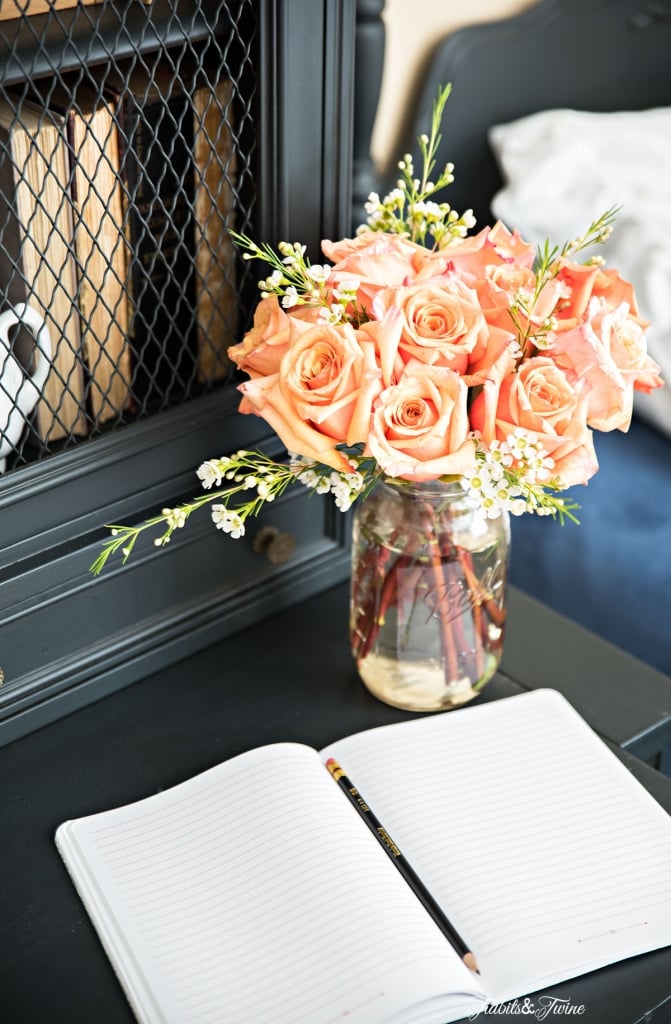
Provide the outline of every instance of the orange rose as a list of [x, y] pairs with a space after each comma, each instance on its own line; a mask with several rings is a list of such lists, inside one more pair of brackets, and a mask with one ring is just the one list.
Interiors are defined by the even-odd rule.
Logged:
[[351, 471], [351, 468], [342, 454], [337, 450], [332, 438], [316, 430], [298, 416], [291, 402], [287, 400], [279, 384], [279, 374], [256, 378], [239, 385], [239, 389], [243, 396], [238, 411], [246, 414], [253, 413], [263, 417], [269, 425], [277, 434], [289, 452], [299, 454], [329, 466], [339, 471]]
[[644, 322], [639, 319], [639, 313], [633, 285], [621, 277], [618, 271], [613, 268], [600, 268], [594, 283], [592, 294], [596, 298], [603, 298], [610, 308], [614, 309], [623, 303], [627, 304], [631, 316], [643, 324]]
[[358, 332], [359, 340], [366, 338], [373, 342], [383, 385], [388, 386], [401, 376], [405, 364], [398, 351], [403, 329], [403, 318], [400, 311], [392, 305], [384, 314], [381, 320], [370, 320], [361, 325]]
[[358, 284], [357, 300], [364, 309], [369, 310], [371, 302], [380, 289], [414, 280], [428, 254], [427, 250], [396, 235], [371, 232], [360, 237], [363, 244], [353, 244], [349, 250], [333, 243], [323, 242], [322, 247], [326, 255], [336, 255], [341, 252], [347, 253], [332, 267], [328, 280], [328, 285], [334, 289], [347, 282], [356, 280]]
[[465, 283], [476, 292], [481, 309], [488, 324], [497, 326], [506, 331], [512, 331], [514, 326], [508, 311], [518, 292], [525, 292], [530, 298], [533, 294], [536, 282], [533, 266], [535, 255], [534, 247], [523, 240], [517, 231], [511, 232], [499, 221], [491, 228], [487, 227], [471, 238], [467, 238], [447, 247], [443, 252], [450, 257], [450, 266]]
[[514, 373], [516, 364], [519, 347], [516, 334], [509, 330], [493, 325], [489, 325], [485, 334], [481, 336], [469, 358], [465, 374], [465, 381], [469, 387], [475, 387], [490, 379], [500, 380], [504, 375]]
[[615, 429], [628, 430], [633, 408], [633, 382], [626, 380], [615, 364], [606, 348], [588, 324], [583, 324], [573, 329], [558, 334], [554, 343], [546, 353], [566, 375], [574, 387], [583, 386], [587, 394], [587, 422], [591, 427], [604, 431]]
[[390, 241], [397, 240], [399, 236], [387, 233], [368, 230], [352, 238], [343, 238], [336, 242], [326, 239], [322, 240], [321, 245], [322, 251], [328, 260], [336, 264], [355, 253], [386, 239]]
[[535, 247], [524, 241], [518, 231], [512, 232], [501, 222], [497, 221], [493, 226], [484, 228], [475, 235], [452, 242], [440, 252], [440, 256], [448, 259], [452, 268], [470, 284], [472, 279], [484, 277], [488, 267], [506, 265], [514, 265], [531, 269], [535, 259]]
[[363, 388], [365, 363], [363, 350], [351, 325], [347, 323], [334, 327], [325, 324], [309, 325], [294, 334], [282, 360], [278, 373], [246, 382], [239, 387], [243, 397], [241, 412], [253, 412], [263, 417], [277, 433], [289, 451], [322, 461], [336, 469], [348, 469], [345, 458], [336, 449], [334, 443], [346, 442], [355, 409], [359, 406], [358, 415], [367, 425], [368, 419], [361, 411], [361, 393], [366, 394], [371, 405], [376, 391], [374, 387]]
[[474, 292], [468, 288], [453, 273], [404, 287], [388, 288], [378, 294], [373, 303], [373, 313], [380, 320], [391, 307], [399, 309], [403, 318], [399, 351], [405, 360], [416, 359], [431, 365], [446, 366], [460, 373], [465, 372], [469, 357], [479, 340], [486, 344], [487, 326]]
[[412, 242], [400, 235], [393, 233], [368, 230], [352, 238], [345, 238], [335, 242], [328, 240], [323, 240], [321, 244], [322, 252], [332, 263], [337, 264], [348, 257], [372, 246], [387, 245], [403, 253], [411, 260], [430, 255], [429, 250], [417, 243]]
[[533, 294], [536, 282], [535, 275], [531, 269], [513, 262], [485, 267], [484, 276], [476, 282], [475, 288], [482, 311], [487, 323], [509, 331], [513, 331], [513, 323], [509, 311], [518, 294], [523, 293], [530, 299]]
[[562, 258], [559, 262], [559, 273], [545, 285], [538, 304], [538, 314], [544, 316], [552, 315], [557, 319], [557, 331], [571, 330], [589, 317], [589, 304], [593, 298], [602, 299], [611, 310], [626, 302], [632, 315], [643, 327], [644, 323], [639, 317], [633, 286], [622, 278], [616, 270], [602, 268], [595, 265], [574, 263]]
[[649, 391], [662, 385], [659, 366], [648, 355], [644, 331], [638, 319], [630, 317], [628, 303], [623, 303], [614, 310], [608, 309], [604, 300], [593, 299], [589, 306], [590, 319], [579, 327], [558, 334], [547, 354], [560, 366], [575, 385], [580, 381], [588, 386], [588, 425], [605, 432], [614, 429], [627, 430], [631, 421], [634, 389]]
[[228, 355], [237, 366], [252, 377], [263, 376], [277, 372], [283, 356], [287, 350], [292, 328], [292, 320], [281, 307], [276, 295], [270, 295], [259, 302], [255, 310], [253, 326], [246, 334], [242, 342], [228, 348]]
[[587, 397], [573, 389], [565, 373], [547, 356], [538, 356], [523, 362], [516, 374], [504, 376], [503, 381], [487, 380], [472, 405], [470, 415], [472, 427], [481, 433], [483, 441], [487, 444], [494, 440], [504, 441], [519, 427], [528, 432], [554, 461], [552, 475], [559, 478], [563, 487], [585, 482], [599, 469], [591, 432], [587, 426]]
[[311, 422], [323, 433], [341, 442], [345, 441], [359, 391], [363, 370], [363, 353], [351, 324], [345, 323], [336, 327], [325, 324], [312, 326], [297, 336], [283, 358], [279, 375], [280, 386], [301, 419]]
[[475, 442], [471, 437], [467, 409], [467, 389], [462, 377], [446, 367], [429, 367], [417, 361], [412, 361], [397, 384], [385, 389], [380, 395], [374, 407], [372, 425], [366, 450], [376, 461], [380, 469], [390, 476], [419, 481], [435, 479], [444, 475], [457, 475], [475, 467]]
[[644, 331], [649, 325], [639, 314], [634, 289], [630, 282], [623, 279], [614, 268], [600, 269], [594, 280], [586, 317], [618, 369], [623, 372], [628, 380], [632, 379], [634, 389], [649, 392], [663, 385], [659, 366], [648, 354]]

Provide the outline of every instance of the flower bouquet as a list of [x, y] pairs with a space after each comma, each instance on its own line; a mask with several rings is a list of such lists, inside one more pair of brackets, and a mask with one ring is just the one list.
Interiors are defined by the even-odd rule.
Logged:
[[[607, 211], [582, 236], [558, 248], [546, 243], [537, 250], [500, 222], [475, 232], [471, 210], [460, 215], [435, 196], [454, 180], [452, 164], [433, 177], [448, 86], [435, 99], [430, 133], [418, 138], [422, 170], [418, 177], [409, 153], [400, 161], [398, 186], [382, 199], [373, 193], [367, 205], [368, 221], [353, 238], [321, 243], [326, 263], [312, 264], [301, 243], [281, 243], [277, 250], [235, 234], [245, 258], [267, 265], [252, 328], [228, 353], [249, 379], [240, 385], [240, 412], [264, 417], [290, 453], [287, 462], [276, 462], [257, 452], [242, 451], [206, 461], [197, 471], [205, 493], [138, 526], [115, 526], [91, 570], [97, 573], [115, 551], [126, 560], [143, 530], [157, 529], [156, 546], [165, 545], [195, 510], [209, 503], [215, 526], [235, 538], [244, 535], [247, 520], [294, 482], [333, 496], [339, 509], [366, 505], [380, 486], [388, 495], [359, 526], [369, 536], [363, 553], [356, 538], [353, 578], [353, 646], [361, 670], [391, 612], [397, 653], [406, 643], [414, 620], [437, 622], [441, 649], [433, 660], [449, 686], [469, 696], [492, 674], [498, 660], [485, 657], [494, 632], [499, 649], [504, 612], [501, 595], [505, 558], [500, 549], [508, 514], [532, 513], [575, 520], [576, 504], [561, 492], [590, 478], [598, 469], [592, 431], [629, 428], [634, 389], [649, 391], [662, 384], [658, 367], [649, 356], [632, 286], [595, 256], [579, 262], [579, 256], [609, 235], [616, 211]], [[458, 540], [464, 533], [465, 506], [476, 547]], [[492, 564], [476, 552], [498, 550]]]

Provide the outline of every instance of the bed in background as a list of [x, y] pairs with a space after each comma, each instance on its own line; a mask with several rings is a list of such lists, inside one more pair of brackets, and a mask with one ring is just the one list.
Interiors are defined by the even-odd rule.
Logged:
[[[472, 207], [480, 227], [495, 220], [492, 208], [512, 227], [518, 226], [531, 242], [546, 225], [552, 241], [561, 244], [576, 233], [563, 234], [570, 222], [610, 195], [608, 203], [596, 207], [581, 229], [614, 202], [624, 206], [620, 217], [627, 240], [611, 263], [635, 284], [644, 315], [643, 295], [660, 313], [649, 343], [652, 356], [668, 366], [671, 358], [671, 265], [671, 130], [662, 132], [671, 114], [671, 0], [544, 0], [524, 13], [504, 21], [463, 29], [438, 43], [423, 77], [407, 132], [407, 149], [430, 122], [431, 105], [440, 85], [452, 82], [438, 163], [454, 162], [456, 180], [443, 196], [460, 212]], [[582, 624], [671, 675], [671, 375], [669, 383], [652, 406], [639, 406], [629, 433], [595, 434], [600, 470], [586, 488], [575, 488], [574, 495], [581, 505], [581, 526], [555, 524], [529, 515], [513, 521], [511, 582]], [[605, 113], [641, 112], [661, 107], [657, 124], [646, 123], [646, 115], [604, 118]], [[568, 126], [556, 112], [568, 108], [582, 113]], [[551, 115], [510, 127], [516, 121], [549, 110]], [[506, 181], [492, 144], [511, 175]], [[489, 130], [496, 125], [508, 126], [492, 138]], [[598, 126], [583, 114], [600, 114]]]

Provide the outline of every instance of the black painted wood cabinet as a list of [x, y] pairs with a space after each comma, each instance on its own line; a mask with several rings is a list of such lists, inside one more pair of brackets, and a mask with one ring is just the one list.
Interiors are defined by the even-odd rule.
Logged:
[[[234, 378], [208, 391], [75, 443], [56, 446], [43, 457], [10, 466], [0, 478], [0, 717], [0, 743], [8, 741], [135, 680], [342, 579], [348, 571], [348, 522], [328, 501], [301, 490], [286, 495], [253, 524], [244, 540], [232, 541], [214, 529], [206, 510], [161, 551], [149, 542], [138, 547], [126, 567], [111, 564], [97, 580], [87, 571], [111, 522], [137, 522], [200, 491], [195, 470], [202, 460], [256, 444], [279, 456], [278, 444], [261, 419], [239, 415]], [[244, 94], [251, 74], [250, 121], [242, 154], [250, 181], [247, 226], [261, 241], [302, 240], [316, 255], [320, 239], [350, 234], [355, 0], [202, 0], [195, 4], [181, 0], [129, 0], [121, 5], [106, 0], [101, 4], [0, 21], [0, 88], [21, 90], [51, 74], [86, 72], [93, 81], [132, 58], [149, 61], [153, 52], [201, 53], [212, 44], [223, 61], [229, 60], [228, 35], [235, 24], [236, 46], [247, 47], [243, 70], [234, 86]], [[253, 535], [264, 523], [294, 535], [296, 548], [288, 561], [278, 567], [253, 550]]]

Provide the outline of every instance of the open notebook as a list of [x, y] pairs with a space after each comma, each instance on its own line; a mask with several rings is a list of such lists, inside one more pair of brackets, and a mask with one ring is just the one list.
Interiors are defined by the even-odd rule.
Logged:
[[[270, 745], [245, 753], [169, 790], [122, 808], [67, 822], [57, 830], [56, 842], [138, 1019], [149, 1022], [315, 1024], [401, 1022], [441, 1024], [625, 958], [671, 944], [671, 819], [557, 692], [541, 690], [486, 704], [371, 730], [338, 741], [319, 753], [299, 744]], [[477, 957], [480, 976], [465, 967], [323, 765], [328, 757], [336, 757]]]

